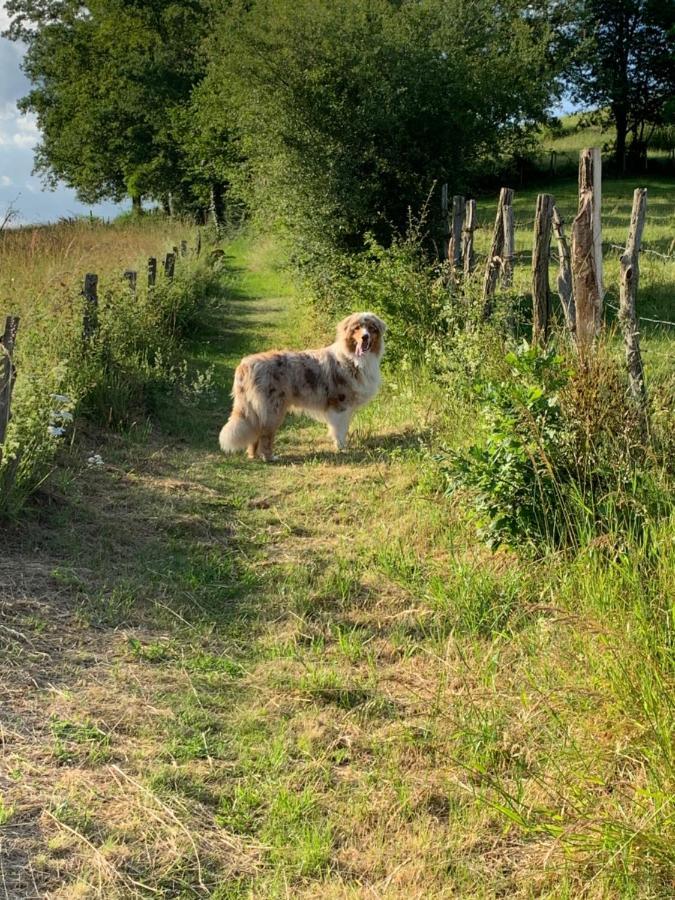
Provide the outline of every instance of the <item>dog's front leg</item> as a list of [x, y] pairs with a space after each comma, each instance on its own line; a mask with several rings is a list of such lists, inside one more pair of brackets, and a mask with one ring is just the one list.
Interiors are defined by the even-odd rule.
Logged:
[[347, 443], [347, 434], [353, 413], [348, 410], [340, 411], [330, 410], [327, 415], [329, 433], [334, 442], [337, 451], [342, 451], [346, 449]]

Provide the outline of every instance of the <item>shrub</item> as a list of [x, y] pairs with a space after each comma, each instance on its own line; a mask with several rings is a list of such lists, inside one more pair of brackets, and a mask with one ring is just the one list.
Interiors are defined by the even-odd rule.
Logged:
[[538, 548], [583, 543], [601, 534], [641, 534], [654, 504], [653, 477], [643, 464], [644, 457], [629, 405], [621, 400], [626, 392], [612, 365], [600, 357], [594, 370], [579, 371], [553, 349], [541, 350], [526, 343], [506, 354], [502, 371], [477, 386], [484, 428], [481, 438], [464, 452], [445, 456], [450, 492], [460, 486], [468, 489], [475, 509], [490, 543], [527, 544]]

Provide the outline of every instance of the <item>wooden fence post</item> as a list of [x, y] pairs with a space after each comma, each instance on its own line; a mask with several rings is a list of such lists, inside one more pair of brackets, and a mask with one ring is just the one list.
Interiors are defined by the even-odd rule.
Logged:
[[134, 294], [136, 294], [137, 284], [137, 272], [133, 270], [126, 270], [123, 274], [123, 278], [127, 281], [130, 291]]
[[83, 318], [83, 337], [85, 341], [90, 342], [94, 337], [98, 331], [99, 326], [98, 319], [98, 295], [97, 291], [98, 283], [98, 275], [93, 273], [85, 274], [83, 291], [82, 292], [85, 302]]
[[499, 272], [501, 266], [504, 240], [504, 221], [503, 212], [504, 206], [512, 204], [514, 193], [513, 189], [507, 188], [502, 188], [500, 193], [491, 246], [487, 260], [483, 286], [483, 319], [486, 320], [490, 318], [492, 311], [492, 297], [496, 288]]
[[543, 347], [547, 342], [551, 306], [550, 302], [549, 281], [548, 275], [552, 218], [552, 213], [554, 202], [552, 195], [548, 194], [539, 194], [537, 198], [534, 228], [534, 234], [532, 258], [532, 279], [533, 321], [532, 338], [533, 342]]
[[462, 260], [462, 227], [464, 219], [466, 203], [465, 198], [460, 195], [453, 196], [451, 231], [448, 254], [454, 269], [460, 269]]
[[572, 225], [572, 274], [576, 313], [576, 332], [579, 349], [583, 356], [589, 351], [601, 327], [603, 298], [601, 228], [600, 223], [601, 197], [601, 157], [599, 148], [581, 150], [579, 169], [579, 209]]
[[570, 252], [564, 232], [564, 223], [555, 204], [552, 211], [552, 223], [558, 246], [559, 266], [557, 278], [557, 289], [563, 309], [567, 326], [573, 337], [576, 333], [576, 321], [575, 304], [572, 289], [571, 259]]
[[187, 255], [188, 249], [188, 245], [187, 240], [184, 239], [180, 241], [180, 254], [183, 258]]
[[464, 277], [468, 278], [474, 269], [475, 263], [475, 256], [473, 248], [473, 236], [476, 224], [476, 203], [475, 199], [469, 199], [466, 205], [466, 214], [463, 232], [463, 243], [462, 252], [464, 272]]
[[174, 275], [175, 265], [175, 255], [172, 251], [166, 254], [164, 265], [164, 269], [165, 277], [169, 279], [173, 279]]
[[620, 259], [620, 300], [619, 319], [624, 335], [624, 340], [631, 391], [640, 413], [643, 430], [646, 437], [649, 431], [647, 397], [643, 365], [640, 351], [638, 319], [636, 313], [636, 299], [639, 277], [639, 252], [646, 215], [647, 199], [647, 189], [637, 188], [634, 192], [633, 204], [627, 245]]
[[502, 273], [501, 283], [503, 288], [511, 288], [513, 279], [513, 270], [515, 254], [515, 218], [513, 206], [510, 204], [505, 204], [502, 211], [503, 215], [503, 231], [504, 235], [501, 267]]
[[451, 235], [451, 227], [449, 215], [449, 201], [448, 184], [444, 183], [441, 188], [441, 215], [443, 227], [443, 241], [441, 251], [441, 259], [445, 260], [449, 259], [449, 254]]
[[5, 322], [5, 329], [0, 341], [0, 459], [2, 451], [1, 446], [4, 442], [8, 423], [11, 417], [11, 401], [13, 388], [16, 376], [16, 370], [13, 360], [14, 348], [20, 320], [18, 316], [7, 316]]
[[157, 259], [154, 257], [150, 257], [148, 260], [147, 267], [148, 287], [152, 287], [156, 284], [157, 266]]
[[197, 234], [197, 238], [195, 250], [195, 254], [197, 258], [200, 256], [201, 250], [202, 240], [202, 236], [201, 229], [198, 229]]

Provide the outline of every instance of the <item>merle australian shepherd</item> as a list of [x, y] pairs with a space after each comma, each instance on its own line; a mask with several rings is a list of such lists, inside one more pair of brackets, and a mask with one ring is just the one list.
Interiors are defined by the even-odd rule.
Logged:
[[287, 412], [303, 412], [318, 420], [326, 423], [337, 450], [345, 449], [348, 428], [355, 411], [374, 397], [380, 385], [380, 361], [384, 351], [385, 324], [375, 314], [364, 312], [350, 315], [338, 324], [335, 343], [321, 349], [300, 351], [271, 351], [244, 357], [236, 369], [232, 394], [234, 401], [231, 416], [220, 432], [220, 447], [225, 453], [246, 449], [250, 459], [261, 457], [265, 462], [273, 459], [273, 442]]

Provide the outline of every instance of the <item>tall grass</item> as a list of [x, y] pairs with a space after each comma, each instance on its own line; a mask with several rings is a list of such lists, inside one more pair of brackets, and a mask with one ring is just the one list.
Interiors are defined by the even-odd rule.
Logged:
[[[6, 231], [0, 236], [0, 314], [20, 315], [21, 322], [13, 361], [17, 372], [11, 420], [0, 460], [0, 513], [14, 514], [50, 470], [61, 442], [69, 436], [75, 418], [85, 413], [99, 425], [122, 427], [151, 410], [153, 392], [177, 377], [180, 367], [179, 345], [181, 336], [212, 287], [207, 260], [179, 259], [175, 278], [171, 283], [161, 277], [162, 256], [184, 238], [194, 245], [194, 235], [187, 224], [151, 216], [144, 220], [107, 224], [85, 218], [55, 225]], [[81, 295], [82, 278], [87, 271], [99, 274], [98, 333], [93, 341], [83, 338], [84, 299]], [[147, 257], [159, 257], [158, 285], [151, 290], [146, 286]], [[126, 268], [139, 270], [138, 291], [133, 295], [121, 275]]]

